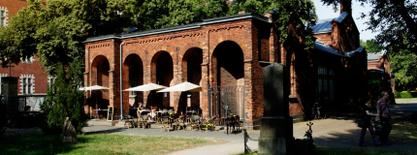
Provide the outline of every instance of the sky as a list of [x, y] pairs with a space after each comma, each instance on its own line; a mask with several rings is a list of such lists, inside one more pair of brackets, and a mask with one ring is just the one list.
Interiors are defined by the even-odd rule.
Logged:
[[[365, 19], [361, 19], [360, 16], [362, 12], [366, 15], [370, 13], [371, 7], [366, 5], [362, 6], [358, 2], [353, 0], [352, 9], [352, 15], [359, 30], [360, 34], [360, 39], [363, 40], [367, 40], [374, 39], [377, 33], [378, 32], [373, 32], [369, 30], [365, 30], [367, 26], [365, 23], [367, 21], [366, 17]], [[314, 4], [316, 8], [316, 13], [318, 17], [318, 20], [329, 19], [337, 17], [339, 13], [339, 9], [335, 12], [333, 8], [333, 6], [327, 6], [322, 4], [321, 0], [313, 0]]]

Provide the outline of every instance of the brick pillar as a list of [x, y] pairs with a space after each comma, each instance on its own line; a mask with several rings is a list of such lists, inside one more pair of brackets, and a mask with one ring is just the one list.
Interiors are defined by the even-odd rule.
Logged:
[[[146, 60], [142, 63], [144, 64], [143, 73], [143, 84], [147, 84], [152, 82], [151, 77], [151, 68], [150, 61], [147, 61]], [[149, 91], [145, 91], [147, 92], [143, 92], [143, 102], [144, 106], [150, 107], [150, 106], [151, 103], [146, 102], [148, 101], [148, 97], [150, 93]], [[150, 58], [148, 59], [150, 60]]]
[[245, 118], [246, 124], [250, 125], [254, 125], [253, 123], [263, 115], [263, 88], [262, 81], [263, 83], [262, 74], [262, 69], [260, 65], [255, 61], [250, 60], [244, 62], [245, 94]]
[[209, 106], [209, 98], [208, 89], [209, 87], [208, 82], [209, 78], [208, 71], [209, 68], [208, 63], [206, 63], [201, 65], [201, 79], [200, 84], [201, 88], [200, 95], [200, 107], [202, 110], [202, 114], [203, 118], [208, 118], [210, 117]]
[[115, 82], [115, 77], [114, 79], [115, 74], [114, 70], [110, 70], [109, 73], [109, 91], [108, 89], [109, 93], [108, 92], [109, 96], [109, 107], [112, 107], [112, 111], [110, 111], [110, 115], [113, 112], [113, 117], [111, 117], [112, 119], [115, 115], [114, 113], [121, 113], [114, 110], [116, 109], [113, 108], [117, 107], [116, 108], [120, 106], [116, 106], [115, 103], [120, 103], [117, 101], [115, 101], [119, 98], [115, 96], [119, 94], [114, 94], [118, 91], [114, 90], [118, 88], [116, 87]]
[[252, 124], [253, 120], [253, 107], [252, 105], [254, 101], [253, 102], [252, 91], [252, 62], [251, 60], [249, 61], [245, 61], [244, 64], [244, 89], [245, 93], [244, 102], [244, 115], [246, 116], [241, 116], [245, 118], [245, 123], [250, 124]]
[[[181, 66], [180, 62], [173, 62], [173, 78], [170, 85], [171, 86], [178, 84], [182, 82], [182, 74], [183, 74], [181, 70]], [[175, 112], [179, 112], [178, 111], [180, 96], [181, 92], [170, 92], [170, 106], [173, 107]]]

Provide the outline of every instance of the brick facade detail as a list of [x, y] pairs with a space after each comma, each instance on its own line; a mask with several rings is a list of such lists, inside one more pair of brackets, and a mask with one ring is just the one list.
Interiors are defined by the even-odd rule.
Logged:
[[[109, 91], [103, 91], [103, 98], [109, 102], [109, 106], [115, 108], [115, 113], [119, 112], [120, 105], [119, 70], [120, 47], [122, 47], [122, 75], [123, 81], [122, 90], [126, 89], [135, 85], [150, 83], [156, 83], [167, 86], [171, 86], [186, 81], [192, 82], [201, 86], [201, 91], [193, 96], [191, 100], [196, 100], [200, 103], [192, 102], [192, 104], [197, 104], [202, 112], [202, 116], [206, 118], [223, 115], [220, 103], [226, 100], [220, 93], [232, 93], [226, 99], [239, 105], [230, 105], [232, 113], [237, 113], [244, 118], [246, 123], [251, 123], [262, 116], [263, 110], [263, 103], [262, 68], [259, 62], [259, 58], [269, 61], [274, 55], [270, 45], [269, 29], [260, 29], [270, 25], [264, 18], [248, 15], [241, 15], [237, 17], [216, 21], [210, 21], [194, 27], [190, 26], [180, 30], [172, 29], [167, 32], [160, 30], [153, 32], [143, 32], [120, 37], [114, 36], [104, 36], [98, 39], [92, 38], [86, 41], [85, 70], [85, 85], [102, 85], [110, 88]], [[150, 98], [156, 98], [155, 92], [143, 92], [140, 101], [147, 106], [157, 106], [161, 108], [172, 107], [178, 112], [183, 109], [181, 92], [171, 92], [163, 97], [161, 106]], [[123, 91], [123, 110], [126, 114], [129, 107], [129, 93]], [[104, 73], [99, 73], [103, 67], [96, 64], [109, 64], [108, 69], [105, 67]], [[140, 75], [135, 79], [137, 84], [131, 85], [134, 74]], [[191, 66], [186, 64], [198, 62]], [[100, 81], [96, 79], [106, 79]], [[162, 67], [157, 65], [166, 65]], [[138, 72], [144, 74], [133, 73]], [[140, 65], [135, 66], [130, 64]], [[129, 69], [134, 68], [138, 70]]]

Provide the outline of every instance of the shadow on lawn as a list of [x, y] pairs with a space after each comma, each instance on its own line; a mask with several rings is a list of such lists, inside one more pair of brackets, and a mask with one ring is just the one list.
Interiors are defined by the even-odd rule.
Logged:
[[117, 132], [121, 132], [127, 130], [124, 128], [112, 128], [110, 129], [102, 129], [94, 131], [91, 131], [85, 132], [83, 133], [87, 135], [90, 134], [107, 134]]
[[[72, 150], [80, 148], [81, 145], [71, 144], [67, 144], [62, 142], [62, 138], [60, 135], [44, 134], [41, 130], [36, 128], [30, 129], [7, 129], [4, 135], [0, 136], [0, 154], [13, 154], [20, 155], [22, 154], [41, 155], [55, 154], [69, 152]], [[86, 137], [80, 137], [76, 139], [78, 143], [87, 143], [90, 139]]]
[[[375, 155], [398, 154], [402, 154], [406, 155], [417, 154], [417, 134], [417, 126], [416, 121], [417, 115], [413, 114], [403, 118], [394, 120], [394, 122], [390, 136], [390, 140], [389, 144], [381, 146], [374, 146], [372, 142], [371, 136], [369, 134], [369, 130], [366, 134], [365, 141], [366, 147], [359, 147], [358, 145], [360, 133], [360, 129], [359, 128], [346, 131], [342, 133], [338, 132], [331, 133], [327, 136], [323, 137], [314, 137], [314, 143], [317, 147], [315, 154], [336, 154], [334, 155], [343, 154], [358, 154]], [[312, 135], [314, 136], [314, 130]]]

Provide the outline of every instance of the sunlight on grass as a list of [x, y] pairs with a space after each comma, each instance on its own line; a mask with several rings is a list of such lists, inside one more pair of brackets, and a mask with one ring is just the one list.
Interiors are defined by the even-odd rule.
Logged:
[[163, 137], [145, 136], [128, 136], [122, 135], [102, 134], [82, 135], [78, 136], [78, 143], [74, 144], [63, 144], [60, 137], [56, 135], [30, 134], [26, 135], [15, 135], [11, 137], [5, 136], [0, 139], [0, 154], [31, 154], [35, 155], [52, 154], [72, 155], [87, 154], [114, 155], [115, 154], [150, 155], [165, 154], [172, 151], [195, 147], [207, 144], [216, 143], [215, 141], [211, 140], [192, 138]]
[[75, 144], [75, 148], [83, 148], [81, 149], [76, 149], [69, 152], [69, 154], [133, 154], [139, 154], [137, 155], [145, 154], [150, 155], [155, 154], [161, 154], [171, 152], [175, 150], [179, 150], [193, 147], [204, 144], [208, 142], [207, 140], [199, 139], [176, 138], [174, 137], [157, 137], [135, 136], [109, 135], [88, 135], [83, 137], [88, 138], [87, 142]]
[[417, 141], [417, 124], [410, 122], [400, 122], [393, 124], [393, 129], [390, 135], [391, 136], [393, 140], [403, 139], [405, 138], [409, 141]]

